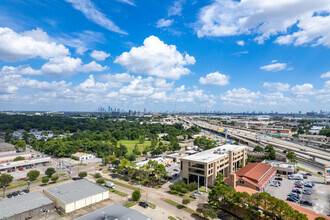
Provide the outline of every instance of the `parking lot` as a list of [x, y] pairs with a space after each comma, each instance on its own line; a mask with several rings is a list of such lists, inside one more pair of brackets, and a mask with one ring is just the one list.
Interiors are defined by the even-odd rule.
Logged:
[[[308, 179], [301, 180], [304, 182], [314, 182], [315, 186], [312, 188], [303, 187], [302, 190], [306, 189], [312, 191], [311, 195], [302, 194], [301, 200], [306, 200], [314, 203], [314, 206], [299, 205], [299, 202], [294, 203], [296, 204], [313, 211], [328, 216], [330, 213], [330, 186], [324, 185], [324, 179], [316, 176], [308, 176]], [[294, 187], [295, 180], [290, 180], [284, 177], [282, 182], [281, 180], [281, 186], [277, 187], [271, 186], [266, 191], [273, 196], [283, 200], [286, 200], [288, 196], [287, 195], [291, 192]]]

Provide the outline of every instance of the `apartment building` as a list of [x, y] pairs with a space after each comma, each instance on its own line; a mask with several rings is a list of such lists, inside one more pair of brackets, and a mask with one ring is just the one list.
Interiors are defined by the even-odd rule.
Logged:
[[227, 144], [221, 146], [192, 155], [187, 157], [181, 158], [181, 176], [187, 183], [192, 182], [197, 182], [200, 186], [213, 187], [215, 179], [218, 173], [222, 173], [226, 176], [233, 172], [237, 171], [240, 167], [244, 166], [247, 158], [247, 147], [240, 145], [233, 145]]

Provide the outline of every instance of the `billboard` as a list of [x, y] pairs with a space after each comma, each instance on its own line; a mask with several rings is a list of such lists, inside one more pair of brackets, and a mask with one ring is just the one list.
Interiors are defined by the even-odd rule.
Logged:
[[325, 175], [326, 183], [330, 183], [330, 167], [325, 167]]

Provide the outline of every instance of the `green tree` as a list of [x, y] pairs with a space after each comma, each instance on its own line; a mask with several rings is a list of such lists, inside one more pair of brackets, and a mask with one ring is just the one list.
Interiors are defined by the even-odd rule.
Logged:
[[78, 174], [79, 178], [83, 179], [83, 178], [87, 176], [87, 172], [83, 171]]
[[216, 178], [215, 181], [215, 185], [220, 186], [218, 185], [224, 184], [224, 179], [225, 175], [222, 173], [218, 173]]
[[253, 151], [256, 152], [264, 152], [264, 149], [258, 145], [254, 147]]
[[52, 175], [51, 178], [52, 181], [55, 182], [59, 179], [59, 176], [57, 175]]
[[21, 151], [25, 151], [26, 149], [26, 142], [23, 140], [19, 140], [15, 141], [15, 146]]
[[95, 173], [93, 177], [97, 179], [98, 178], [102, 177], [100, 173]]
[[21, 156], [17, 156], [19, 157], [15, 157], [14, 160], [15, 161], [25, 160], [25, 158]]
[[133, 191], [132, 195], [132, 199], [135, 201], [137, 201], [141, 198], [141, 194], [139, 190], [134, 190], [136, 191]]
[[274, 147], [271, 145], [267, 145], [265, 148], [265, 153], [266, 151], [265, 155], [265, 159], [270, 160], [275, 160], [276, 158], [276, 153]]
[[29, 142], [28, 141], [30, 137], [30, 136], [25, 130], [22, 135], [22, 138], [25, 142]]
[[104, 178], [98, 178], [96, 182], [96, 183], [100, 184], [104, 184], [105, 182]]
[[186, 205], [190, 203], [190, 200], [188, 199], [183, 199], [182, 202], [183, 205]]
[[286, 158], [292, 163], [297, 163], [297, 161], [296, 156], [294, 152], [289, 152], [286, 154]]
[[12, 182], [13, 178], [14, 177], [9, 174], [1, 174], [0, 177], [0, 186], [4, 186], [8, 185]]
[[217, 218], [217, 214], [213, 209], [209, 208], [204, 208], [202, 211], [202, 213], [204, 217], [213, 219]]
[[144, 144], [145, 140], [145, 136], [144, 135], [140, 135], [139, 138], [139, 144]]
[[47, 184], [49, 181], [50, 180], [49, 177], [42, 177], [42, 182], [43, 184]]
[[47, 171], [46, 169], [45, 173], [50, 179], [54, 173], [56, 173], [55, 169], [53, 168], [47, 168]]
[[39, 177], [40, 173], [40, 172], [36, 170], [32, 170], [28, 172], [27, 176], [31, 182], [32, 181], [35, 180]]
[[131, 154], [126, 158], [131, 162], [132, 162], [136, 160], [136, 155], [135, 154]]
[[216, 208], [221, 208], [223, 204], [222, 201], [223, 199], [226, 203], [228, 200], [228, 198], [231, 198], [235, 191], [232, 187], [222, 184], [221, 185], [213, 187], [211, 191], [210, 190], [208, 198], [209, 200], [209, 204]]

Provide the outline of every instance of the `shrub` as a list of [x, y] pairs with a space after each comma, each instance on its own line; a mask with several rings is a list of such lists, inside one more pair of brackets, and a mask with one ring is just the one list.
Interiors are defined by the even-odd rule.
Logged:
[[98, 178], [96, 182], [96, 183], [100, 184], [104, 184], [105, 182], [106, 181], [102, 178]]
[[198, 207], [196, 210], [196, 212], [201, 213], [202, 213], [203, 209], [202, 207]]
[[59, 179], [59, 176], [57, 175], [53, 175], [51, 178], [52, 181], [55, 182]]
[[183, 199], [182, 202], [183, 205], [186, 205], [190, 203], [190, 200], [188, 199]]
[[21, 156], [17, 156], [19, 157], [14, 158], [14, 162], [15, 161], [25, 160], [25, 158]]
[[49, 178], [47, 177], [42, 177], [42, 182], [43, 184], [47, 184], [49, 182]]
[[132, 195], [132, 199], [135, 201], [137, 201], [141, 198], [141, 194], [139, 190], [134, 190], [136, 191], [133, 191]]
[[87, 172], [83, 171], [84, 172], [81, 172], [78, 174], [79, 178], [83, 179], [83, 178], [87, 176]]
[[75, 156], [71, 156], [71, 158], [78, 161], [79, 159], [79, 158]]
[[96, 179], [102, 177], [100, 173], [95, 173], [94, 175], [94, 179], [95, 177]]
[[46, 169], [45, 173], [50, 179], [51, 177], [55, 172], [56, 174], [56, 172], [54, 168], [47, 168], [47, 171]]
[[193, 182], [189, 184], [188, 187], [189, 191], [197, 190], [198, 188], [198, 184], [194, 182]]

